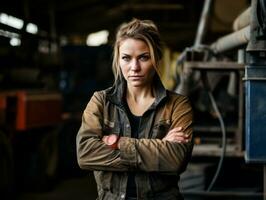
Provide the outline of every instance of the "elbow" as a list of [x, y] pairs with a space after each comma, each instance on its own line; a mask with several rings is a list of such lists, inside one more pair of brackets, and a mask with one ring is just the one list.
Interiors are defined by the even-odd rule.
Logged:
[[94, 145], [88, 145], [85, 143], [77, 143], [77, 154], [76, 152], [78, 166], [83, 170], [95, 170], [95, 164], [97, 164], [97, 159], [95, 159], [96, 155], [94, 152], [95, 152], [95, 148], [91, 147]]
[[180, 161], [178, 165], [176, 165], [176, 172], [177, 170], [180, 174], [182, 173], [186, 170], [187, 166], [191, 159], [192, 153], [193, 152], [189, 150], [187, 153], [182, 156], [182, 160]]
[[86, 170], [94, 170], [92, 166], [92, 164], [89, 159], [87, 159], [83, 156], [81, 156], [78, 152], [77, 156], [77, 160], [78, 166], [81, 168], [79, 169]]
[[78, 166], [82, 169], [84, 169], [85, 165], [84, 167], [84, 162], [81, 151], [80, 146], [80, 142], [79, 144], [78, 138], [76, 142], [77, 147], [76, 152], [77, 162]]
[[80, 168], [84, 170], [87, 170], [89, 165], [88, 164], [88, 156], [84, 156], [87, 155], [88, 155], [88, 150], [85, 151], [86, 148], [87, 150], [87, 140], [84, 140], [84, 138], [79, 136], [79, 134], [76, 139], [76, 153], [77, 163]]
[[81, 169], [85, 169], [85, 164], [84, 159], [83, 159], [80, 151], [78, 147], [77, 150], [77, 155], [76, 153], [77, 157], [77, 161], [78, 165]]
[[88, 169], [88, 166], [87, 166], [82, 158], [78, 157], [77, 159], [78, 165], [80, 168], [80, 169], [84, 170]]
[[77, 163], [80, 168], [80, 169], [85, 170], [87, 170], [89, 165], [88, 164], [88, 157], [87, 160], [85, 155], [84, 157], [84, 153], [82, 149], [78, 143], [77, 145], [77, 150], [76, 155], [77, 159]]
[[175, 162], [172, 163], [172, 168], [173, 166], [174, 171], [178, 172], [180, 174], [186, 170], [187, 166], [191, 159], [193, 146], [192, 144], [188, 144], [186, 145], [181, 145], [183, 146], [182, 151], [180, 148], [179, 150], [177, 154], [176, 153], [176, 158]]
[[90, 151], [89, 149], [85, 150], [87, 148], [85, 148], [81, 145], [77, 144], [77, 154], [76, 152], [78, 167], [79, 165], [80, 169], [85, 170], [91, 170], [90, 166], [92, 165], [91, 157], [93, 157], [88, 155], [90, 155]]

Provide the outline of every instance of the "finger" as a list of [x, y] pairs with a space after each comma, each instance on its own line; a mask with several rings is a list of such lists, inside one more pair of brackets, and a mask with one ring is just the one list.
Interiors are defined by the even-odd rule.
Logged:
[[173, 140], [177, 137], [179, 137], [183, 139], [189, 139], [189, 136], [185, 134], [182, 132], [170, 132], [172, 133], [168, 133], [164, 138], [164, 140]]
[[173, 133], [172, 134], [172, 135], [176, 136], [185, 137], [183, 138], [187, 138], [190, 136], [188, 135], [183, 132], [175, 132]]
[[175, 137], [175, 135], [173, 134], [169, 134], [163, 138], [163, 140], [168, 141], [174, 141]]
[[165, 141], [173, 142], [182, 143], [186, 143], [190, 141], [189, 139], [182, 136], [178, 136], [173, 134], [169, 136], [168, 136], [162, 139]]
[[182, 127], [177, 127], [175, 128], [170, 130], [169, 132], [171, 132], [182, 131]]
[[181, 137], [185, 139], [189, 139], [191, 137], [183, 132], [174, 132], [172, 133], [168, 136], [176, 137], [180, 137], [181, 139]]
[[102, 139], [103, 142], [106, 143], [107, 143], [107, 137], [109, 136], [103, 136]]
[[176, 134], [172, 134], [172, 135], [165, 137], [164, 140], [165, 140], [173, 142], [182, 142], [188, 140], [182, 136], [177, 136]]
[[175, 141], [183, 143], [185, 143], [189, 142], [189, 139], [182, 137], [175, 137]]

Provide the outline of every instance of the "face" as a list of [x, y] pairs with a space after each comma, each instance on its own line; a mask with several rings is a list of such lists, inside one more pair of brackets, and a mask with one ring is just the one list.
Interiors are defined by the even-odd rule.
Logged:
[[133, 39], [129, 38], [121, 42], [119, 49], [119, 62], [122, 73], [124, 77], [127, 82], [128, 86], [133, 87], [144, 87], [151, 84], [155, 71], [154, 67], [152, 63], [150, 52], [149, 48], [146, 43], [141, 40]]

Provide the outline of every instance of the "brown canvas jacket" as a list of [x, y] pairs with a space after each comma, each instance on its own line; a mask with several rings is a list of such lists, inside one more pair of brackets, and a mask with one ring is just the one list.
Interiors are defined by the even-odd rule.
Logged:
[[[153, 199], [157, 200], [161, 199], [166, 200], [182, 199], [178, 187], [179, 175], [184, 171], [191, 156], [193, 145], [192, 140], [185, 144], [168, 142], [162, 140], [169, 130], [179, 126], [183, 127], [184, 132], [192, 137], [192, 110], [187, 97], [165, 90], [160, 80], [156, 79], [154, 82], [156, 94], [156, 100], [148, 110], [143, 115], [141, 119], [139, 139], [131, 138], [131, 129], [127, 114], [123, 104], [123, 97], [125, 89], [125, 80], [121, 81], [111, 88], [101, 91], [95, 92], [84, 111], [81, 126], [77, 136], [77, 154], [79, 166], [83, 169], [88, 170], [93, 170], [97, 184], [99, 200], [122, 200], [126, 198], [127, 175], [127, 171], [135, 171], [138, 199], [148, 200]], [[104, 135], [110, 134], [116, 134], [120, 136], [120, 150], [113, 150], [103, 143], [101, 139]]]

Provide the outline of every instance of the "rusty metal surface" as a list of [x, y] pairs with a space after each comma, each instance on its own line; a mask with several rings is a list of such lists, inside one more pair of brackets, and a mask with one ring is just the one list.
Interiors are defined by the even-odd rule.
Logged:
[[[61, 94], [56, 92], [42, 91], [35, 91], [17, 90], [12, 91], [6, 91], [0, 93], [0, 124], [4, 124], [7, 126], [11, 126], [12, 129], [21, 131], [39, 127], [50, 126], [58, 124], [62, 119], [62, 102], [63, 100]], [[5, 117], [8, 116], [8, 118]]]
[[22, 91], [17, 93], [16, 126], [16, 130], [24, 130], [32, 128], [47, 126], [58, 124], [61, 120], [61, 109], [62, 99], [61, 95], [57, 94], [47, 94], [29, 93]]

